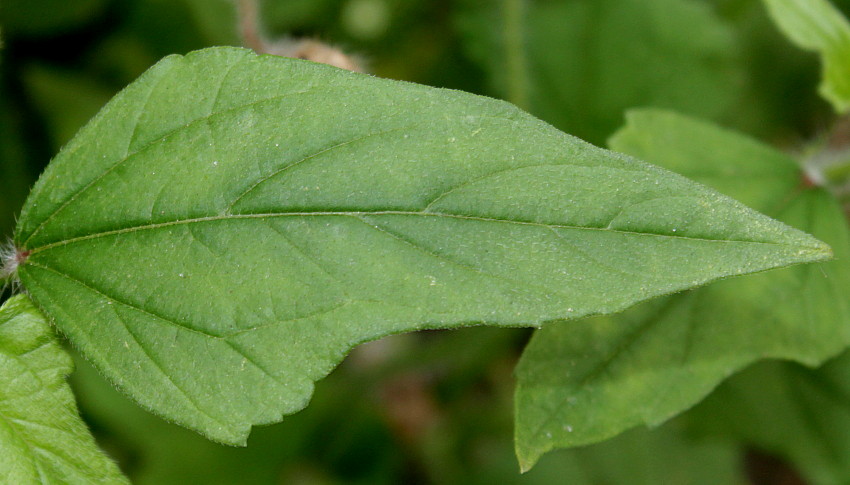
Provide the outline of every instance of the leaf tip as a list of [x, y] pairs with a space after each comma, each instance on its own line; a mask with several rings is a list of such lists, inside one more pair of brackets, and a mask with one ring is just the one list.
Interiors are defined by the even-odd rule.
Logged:
[[524, 474], [531, 470], [537, 463], [540, 457], [544, 452], [536, 450], [522, 449], [518, 446], [516, 446], [515, 451], [519, 465], [520, 473]]
[[834, 259], [834, 252], [830, 245], [817, 240], [817, 245], [810, 248], [803, 249], [799, 253], [800, 256], [811, 262], [817, 262], [828, 261]]

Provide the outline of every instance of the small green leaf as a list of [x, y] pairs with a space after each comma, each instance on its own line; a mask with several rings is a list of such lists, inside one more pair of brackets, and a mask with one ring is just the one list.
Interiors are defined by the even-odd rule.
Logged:
[[850, 22], [827, 0], [764, 0], [774, 20], [789, 39], [801, 48], [818, 52], [822, 60], [822, 82], [819, 90], [822, 96], [830, 102], [838, 112], [844, 113], [850, 110]]
[[746, 443], [788, 460], [812, 485], [836, 485], [850, 483], [850, 353], [846, 352], [818, 369], [807, 369], [797, 364], [785, 362], [765, 362], [755, 366], [728, 380], [696, 408], [683, 417], [689, 424], [689, 430]]
[[803, 266], [719, 282], [697, 290], [654, 301], [613, 317], [600, 317], [573, 325], [552, 325], [535, 334], [519, 365], [516, 398], [516, 448], [523, 468], [528, 468], [547, 450], [603, 440], [638, 424], [656, 425], [697, 403], [726, 377], [755, 360], [768, 357], [791, 358], [813, 366], [840, 351], [850, 342], [850, 307], [843, 295], [850, 286], [850, 238], [840, 205], [824, 190], [806, 186], [795, 162], [779, 152], [743, 136], [680, 115], [654, 110], [630, 112], [627, 126], [615, 135], [610, 145], [675, 170], [747, 202], [784, 222], [807, 230], [833, 245], [837, 260], [828, 263]]
[[488, 72], [498, 95], [528, 108], [530, 112], [561, 129], [593, 143], [601, 143], [620, 126], [624, 110], [648, 105], [673, 109], [704, 117], [717, 118], [728, 114], [743, 87], [738, 75], [740, 62], [733, 32], [716, 16], [705, 2], [690, 0], [583, 0], [532, 2], [516, 0], [494, 2], [487, 0], [463, 0], [458, 9], [457, 21], [466, 52]]
[[146, 407], [221, 442], [243, 444], [252, 424], [274, 422], [306, 406], [315, 380], [325, 377], [353, 346], [394, 332], [485, 324], [506, 326], [539, 325], [550, 320], [618, 311], [638, 301], [688, 288], [717, 278], [832, 257], [828, 246], [682, 177], [570, 137], [504, 103], [463, 93], [374, 78], [308, 62], [253, 54], [243, 49], [216, 48], [163, 60], [115, 98], [53, 161], [33, 190], [21, 215], [15, 241], [29, 256], [17, 271], [26, 288], [68, 337], [112, 381]]
[[73, 368], [71, 358], [60, 346], [46, 320], [26, 296], [20, 295], [7, 301], [0, 309], [0, 482], [12, 484], [106, 483], [128, 483], [114, 463], [99, 450], [87, 428], [79, 416], [72, 392], [65, 379]]

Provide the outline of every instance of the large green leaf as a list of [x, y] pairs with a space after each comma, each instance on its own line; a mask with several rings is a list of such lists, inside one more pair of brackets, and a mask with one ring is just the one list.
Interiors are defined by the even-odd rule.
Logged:
[[354, 345], [392, 333], [480, 324], [515, 326], [621, 310], [637, 301], [697, 285], [716, 278], [831, 257], [828, 246], [680, 176], [579, 141], [501, 102], [462, 93], [378, 79], [308, 62], [253, 54], [243, 49], [217, 48], [167, 58], [120, 94], [58, 155], [35, 186], [21, 216], [14, 240], [27, 259], [17, 273], [34, 299], [98, 368], [142, 405], [223, 443], [243, 443], [252, 424], [273, 422], [306, 406], [314, 381], [326, 375]]
[[728, 376], [759, 357], [786, 357], [813, 365], [841, 351], [850, 340], [850, 308], [843, 293], [850, 287], [850, 238], [840, 205], [826, 191], [805, 185], [803, 174], [794, 161], [765, 145], [705, 123], [664, 111], [648, 110], [629, 113], [627, 126], [610, 141], [613, 148], [646, 158], [712, 186], [794, 226], [802, 228], [830, 243], [836, 252], [836, 261], [818, 265], [802, 266], [715, 283], [704, 288], [644, 304], [620, 315], [591, 319], [571, 326], [551, 325], [534, 336], [519, 365], [516, 404], [517, 452], [524, 467], [530, 467], [542, 453], [554, 448], [600, 441], [641, 423], [658, 424], [696, 403]]
[[19, 295], [7, 301], [0, 309], [0, 482], [12, 484], [128, 483], [113, 462], [100, 451], [78, 413], [72, 392], [65, 379], [73, 367], [70, 356], [62, 349], [47, 321], [26, 296]]
[[850, 482], [850, 353], [846, 353], [817, 369], [808, 369], [794, 363], [782, 362], [766, 362], [755, 366], [727, 381], [702, 403], [685, 416], [691, 427], [704, 433], [734, 439], [785, 458], [797, 468], [813, 485], [838, 485]]
[[830, 4], [828, 0], [764, 0], [775, 21], [788, 38], [802, 48], [818, 52], [821, 56], [823, 73], [820, 93], [826, 99], [840, 112], [847, 112], [850, 108], [850, 24], [840, 11]]
[[742, 88], [736, 69], [739, 65], [732, 31], [702, 2], [691, 0], [571, 0], [526, 2], [514, 0], [498, 2], [504, 8], [494, 8], [493, 2], [485, 0], [466, 0], [457, 17], [466, 51], [490, 73], [496, 93], [517, 103], [527, 99], [531, 112], [561, 129], [594, 143], [601, 143], [619, 126], [625, 109], [648, 105], [668, 108], [715, 119], [727, 114]]

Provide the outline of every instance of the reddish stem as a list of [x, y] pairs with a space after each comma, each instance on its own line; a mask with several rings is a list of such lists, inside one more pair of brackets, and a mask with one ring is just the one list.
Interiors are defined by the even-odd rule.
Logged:
[[30, 256], [31, 252], [30, 250], [18, 250], [15, 257], [17, 264], [21, 264], [25, 262], [28, 257]]

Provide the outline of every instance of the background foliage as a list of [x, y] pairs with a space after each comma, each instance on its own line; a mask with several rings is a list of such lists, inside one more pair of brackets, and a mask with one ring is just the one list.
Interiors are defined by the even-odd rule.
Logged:
[[[568, 476], [570, 483], [777, 483], [776, 475], [806, 483], [842, 483], [850, 479], [850, 431], [846, 355], [815, 372], [789, 363], [764, 363], [732, 379], [695, 409], [655, 430], [636, 429], [608, 442], [546, 455], [531, 472], [518, 476], [513, 455], [511, 412], [514, 365], [531, 332], [525, 330], [479, 329], [396, 336], [358, 349], [332, 376], [318, 385], [311, 407], [280, 424], [254, 431], [246, 449], [224, 447], [149, 415], [116, 393], [81, 359], [72, 378], [80, 408], [102, 445], [135, 483], [562, 483]], [[817, 95], [820, 68], [816, 56], [793, 47], [772, 24], [762, 3], [756, 0], [668, 0], [650, 3], [633, 0], [542, 0], [492, 3], [484, 0], [266, 0], [265, 21], [269, 33], [316, 36], [361, 56], [375, 75], [507, 98], [561, 129], [600, 145], [623, 124], [625, 109], [647, 106], [667, 108], [713, 120], [798, 154], [810, 139], [839, 149], [847, 140], [840, 130], [829, 133], [835, 114]], [[28, 188], [50, 159], [108, 99], [163, 56], [213, 45], [239, 45], [230, 0], [4, 0], [0, 7], [0, 177], [0, 232], [8, 235]], [[847, 14], [850, 1], [832, 2]], [[562, 16], [571, 19], [567, 26], [555, 21]]]

